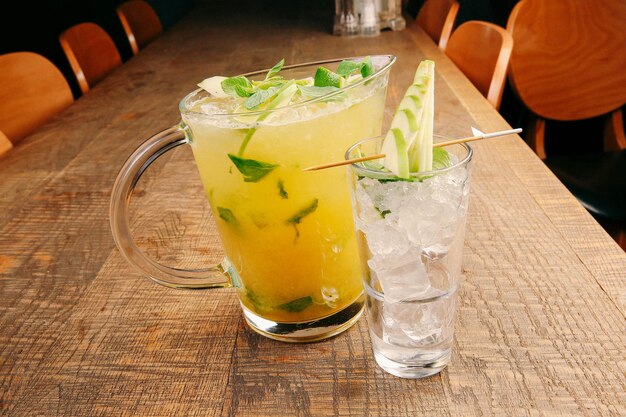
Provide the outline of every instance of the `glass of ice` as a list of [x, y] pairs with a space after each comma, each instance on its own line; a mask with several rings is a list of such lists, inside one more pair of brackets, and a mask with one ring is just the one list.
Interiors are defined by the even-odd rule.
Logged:
[[[466, 143], [446, 147], [449, 157], [448, 165], [428, 172], [412, 173], [409, 180], [400, 180], [392, 174], [383, 170], [375, 161], [350, 164], [353, 211], [366, 297], [367, 317], [375, 359], [381, 368], [394, 375], [406, 378], [420, 378], [438, 373], [449, 363], [453, 341], [457, 291], [459, 287], [470, 179], [472, 150]], [[356, 142], [346, 153], [346, 160], [379, 153], [384, 136]], [[445, 139], [435, 136], [434, 143]]]

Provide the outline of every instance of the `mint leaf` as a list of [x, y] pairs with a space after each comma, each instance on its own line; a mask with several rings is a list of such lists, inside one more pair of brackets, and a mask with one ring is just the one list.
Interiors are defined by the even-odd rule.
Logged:
[[252, 84], [246, 77], [240, 76], [232, 77], [223, 80], [221, 83], [222, 90], [227, 94], [234, 97], [249, 97], [253, 92], [254, 88]]
[[282, 199], [288, 199], [288, 194], [285, 188], [284, 189], [284, 184], [282, 180], [280, 180], [279, 178], [278, 183], [279, 194]]
[[284, 304], [279, 305], [278, 308], [285, 310], [289, 312], [300, 312], [302, 311], [312, 304], [313, 300], [312, 296], [304, 296], [306, 297], [299, 298]]
[[283, 57], [278, 63], [273, 66], [267, 74], [265, 80], [269, 79], [274, 76], [281, 71], [284, 65], [285, 61]]
[[436, 146], [433, 150], [433, 154], [432, 169], [435, 170], [446, 168], [451, 165], [451, 162], [449, 154], [445, 149]]
[[281, 87], [275, 86], [276, 87], [271, 87], [267, 89], [259, 89], [253, 94], [244, 102], [244, 106], [249, 110], [251, 110], [257, 107], [273, 97], [281, 90]]
[[230, 209], [222, 207], [217, 207], [219, 217], [228, 223], [232, 223], [233, 224], [237, 222], [237, 221], [234, 215]]
[[375, 210], [380, 214], [383, 219], [389, 214], [392, 212], [389, 210], [382, 210], [378, 207], [374, 206]]
[[[293, 80], [289, 80], [284, 82], [280, 87], [279, 90], [275, 96], [271, 97], [271, 102], [264, 108], [267, 110], [271, 110], [289, 102], [294, 94], [297, 90]], [[242, 156], [249, 142], [256, 131], [257, 127], [253, 128], [249, 128], [238, 151], [238, 155]], [[259, 115], [256, 121], [258, 123], [266, 119], [271, 114], [269, 111]]]
[[363, 60], [361, 64], [362, 65], [360, 71], [363, 78], [365, 78], [373, 74], [375, 71], [372, 61], [370, 56], [366, 56]]
[[[322, 97], [326, 95], [330, 94], [339, 90], [339, 88], [331, 86], [320, 87], [318, 86], [297, 86], [302, 96], [308, 98], [315, 98]], [[333, 97], [330, 99], [337, 99], [337, 97]]]
[[339, 65], [336, 72], [341, 76], [345, 78], [356, 72], [360, 71], [362, 67], [362, 63], [360, 62], [349, 61], [343, 60]]
[[360, 72], [363, 78], [365, 78], [373, 74], [375, 70], [370, 56], [366, 56], [361, 62], [347, 61], [345, 60], [340, 63], [337, 69], [337, 74], [345, 78], [347, 78], [351, 75], [355, 73]]
[[369, 160], [371, 161], [365, 161], [362, 163], [365, 168], [368, 169], [376, 171], [381, 171], [384, 169], [384, 165], [381, 164], [381, 163], [373, 161]]
[[254, 90], [253, 88], [250, 88], [239, 85], [237, 85], [236, 87], [235, 85], [235, 90], [236, 94], [240, 97], [249, 97], [253, 94]]
[[254, 308], [256, 312], [261, 313], [267, 312], [271, 310], [271, 308], [253, 291], [249, 289], [246, 289], [246, 298], [250, 301]]
[[244, 177], [244, 182], [257, 182], [268, 174], [279, 165], [276, 164], [272, 164], [255, 160], [240, 158], [232, 154], [228, 154], [229, 158]]
[[[402, 181], [407, 182], [412, 182], [416, 181], [412, 178], [405, 178], [395, 177], [393, 178], [389, 178], [383, 179], [385, 178], [379, 179], [381, 178], [377, 179], [379, 183], [385, 183]], [[420, 181], [421, 182], [422, 181], [418, 179], [418, 181]]]
[[318, 205], [318, 199], [314, 199], [308, 206], [304, 208], [294, 215], [287, 220], [287, 224], [297, 225], [301, 222], [303, 218], [312, 213], [317, 209]]

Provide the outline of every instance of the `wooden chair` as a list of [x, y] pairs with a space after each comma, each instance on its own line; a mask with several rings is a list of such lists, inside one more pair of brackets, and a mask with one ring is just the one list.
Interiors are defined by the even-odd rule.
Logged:
[[517, 15], [524, 2], [523, 0], [519, 0], [515, 5], [511, 11], [508, 18], [506, 29], [509, 33], [513, 33], [513, 27], [514, 23], [517, 18]]
[[441, 49], [445, 49], [449, 38], [450, 37], [459, 8], [459, 3], [455, 0], [426, 0], [419, 12], [416, 19], [417, 24], [438, 44]]
[[[599, 218], [619, 222], [626, 227], [626, 145], [621, 108], [626, 102], [626, 32], [623, 27], [626, 20], [626, 2], [607, 0], [584, 2], [573, 0], [552, 1], [524, 0], [512, 14], [507, 26], [511, 30], [515, 45], [512, 53], [509, 76], [515, 92], [532, 113], [532, 121], [526, 136], [529, 144], [587, 209]], [[607, 115], [603, 141], [605, 152], [598, 154], [552, 157], [546, 159], [545, 142], [545, 129], [546, 119], [570, 121], [602, 116]]]
[[491, 23], [480, 21], [469, 21], [458, 27], [453, 33], [449, 40], [445, 49], [446, 54], [461, 70], [496, 109], [500, 106], [513, 44], [512, 36], [504, 29]]
[[1, 131], [0, 132], [0, 156], [7, 152], [13, 148], [13, 144], [12, 143], [5, 134]]
[[117, 9], [117, 13], [131, 46], [134, 55], [138, 54], [139, 51], [164, 31], [158, 16], [152, 7], [146, 2], [142, 0], [131, 0], [120, 5]]
[[69, 85], [62, 74], [55, 65], [41, 55], [29, 52], [17, 52], [0, 55], [0, 130], [15, 144], [38, 128], [56, 114], [73, 104], [73, 97]]
[[63, 50], [67, 57], [83, 93], [88, 92], [90, 88], [100, 81], [116, 68], [122, 64], [120, 55], [114, 43], [108, 34], [99, 26], [93, 23], [81, 23], [68, 29], [61, 34], [59, 39]]

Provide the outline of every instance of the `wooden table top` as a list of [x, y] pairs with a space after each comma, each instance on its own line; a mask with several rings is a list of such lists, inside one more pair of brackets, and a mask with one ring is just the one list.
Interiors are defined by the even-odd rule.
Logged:
[[[284, 56], [289, 63], [387, 52], [399, 56], [388, 85], [387, 118], [407, 87], [418, 62], [426, 57], [437, 61], [436, 132], [453, 136], [467, 135], [471, 124], [487, 132], [510, 127], [419, 29], [382, 33], [380, 37], [350, 39], [331, 36], [332, 6], [324, 8], [303, 0], [237, 7], [228, 2], [202, 5], [59, 116], [0, 160], [0, 415], [13, 416], [225, 416], [345, 416], [626, 415], [626, 256], [517, 136], [475, 144], [475, 158], [453, 358], [443, 373], [423, 380], [403, 380], [385, 373], [374, 363], [365, 319], [334, 339], [306, 345], [284, 344], [260, 336], [246, 328], [234, 290], [174, 290], [157, 285], [133, 270], [116, 250], [109, 230], [108, 205], [113, 180], [126, 157], [145, 137], [178, 122], [177, 102], [207, 75], [228, 75], [268, 67]], [[180, 147], [153, 166], [140, 182], [132, 207], [134, 229], [140, 246], [168, 265], [199, 266], [221, 255], [189, 147]]]

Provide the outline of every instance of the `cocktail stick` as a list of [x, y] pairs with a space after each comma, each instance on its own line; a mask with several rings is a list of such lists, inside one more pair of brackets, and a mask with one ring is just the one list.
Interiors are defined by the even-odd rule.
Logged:
[[[522, 133], [521, 127], [516, 129], [507, 130], [496, 132], [483, 134], [469, 137], [434, 143], [432, 147], [443, 147], [456, 144], [497, 137], [512, 134]], [[308, 167], [303, 169], [303, 171], [315, 171], [340, 166], [361, 162], [377, 159], [384, 158], [386, 154], [376, 154], [353, 159], [318, 165]]]

